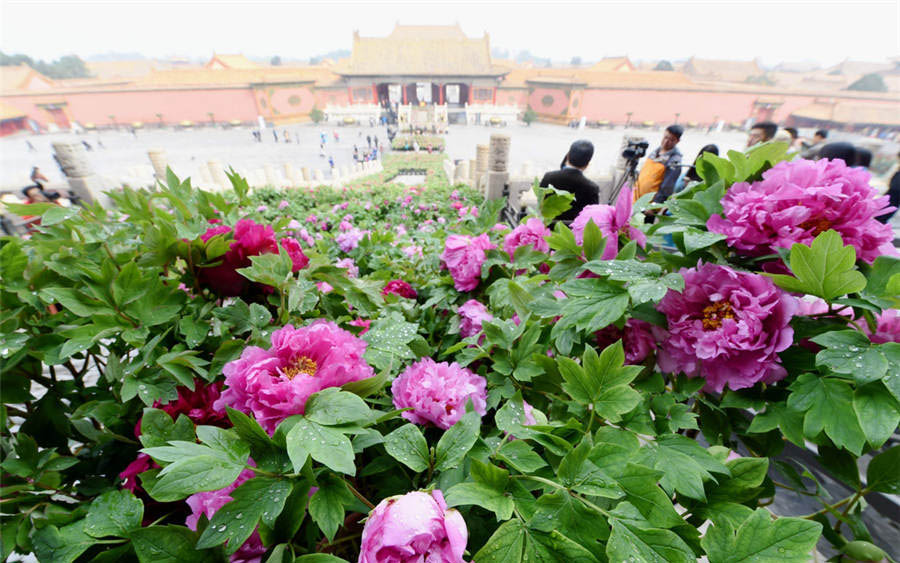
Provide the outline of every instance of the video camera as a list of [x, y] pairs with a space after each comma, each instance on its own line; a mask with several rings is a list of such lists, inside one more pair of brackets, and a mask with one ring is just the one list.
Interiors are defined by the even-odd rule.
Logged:
[[649, 141], [643, 140], [631, 140], [627, 141], [626, 148], [623, 150], [622, 155], [625, 159], [637, 161], [646, 154], [646, 152], [649, 146]]

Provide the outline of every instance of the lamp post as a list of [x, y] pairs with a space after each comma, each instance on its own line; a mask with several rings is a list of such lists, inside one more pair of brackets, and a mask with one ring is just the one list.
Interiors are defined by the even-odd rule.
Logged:
[[164, 125], [163, 118], [163, 114], [161, 113], [156, 113], [155, 115], [159, 121], [159, 125], [161, 129]]
[[116, 116], [111, 114], [107, 116], [110, 120], [114, 129], [115, 127], [117, 130]]
[[677, 124], [679, 119], [680, 113], [676, 112], [675, 115], [675, 119], [674, 124]]
[[626, 124], [625, 123], [625, 128], [628, 128], [630, 125], [633, 112], [628, 112], [626, 113], [627, 117]]
[[210, 121], [210, 123], [213, 127], [215, 124], [214, 117], [214, 113], [212, 112], [208, 112], [208, 114]]

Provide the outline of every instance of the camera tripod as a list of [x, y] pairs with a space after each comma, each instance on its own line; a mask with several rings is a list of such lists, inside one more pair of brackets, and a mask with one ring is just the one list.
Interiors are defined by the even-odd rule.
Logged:
[[610, 205], [614, 205], [622, 188], [627, 181], [632, 187], [635, 185], [637, 178], [637, 165], [640, 157], [633, 157], [626, 160], [625, 170], [621, 177], [617, 181], [613, 189], [610, 194], [608, 202]]

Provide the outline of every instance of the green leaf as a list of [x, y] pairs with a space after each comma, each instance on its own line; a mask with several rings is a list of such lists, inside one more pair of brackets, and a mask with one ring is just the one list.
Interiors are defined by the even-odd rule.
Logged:
[[144, 509], [142, 502], [138, 499], [128, 490], [115, 490], [106, 492], [93, 500], [90, 505], [84, 524], [84, 532], [89, 535], [98, 538], [106, 536], [128, 537], [128, 532], [141, 526]]
[[872, 458], [867, 469], [867, 485], [871, 490], [893, 494], [900, 494], [900, 446], [894, 446]]
[[508, 465], [523, 473], [527, 474], [532, 473], [548, 464], [523, 440], [513, 440], [503, 444], [498, 451], [497, 456]]
[[380, 391], [388, 381], [388, 372], [384, 371], [372, 377], [366, 378], [361, 380], [349, 382], [341, 386], [341, 389], [348, 391], [360, 397], [367, 397]]
[[692, 563], [696, 561], [696, 556], [687, 544], [676, 534], [668, 530], [649, 528], [642, 528], [623, 520], [612, 519], [612, 531], [607, 546], [606, 553], [610, 561], [637, 561], [651, 563]]
[[853, 391], [848, 383], [832, 378], [822, 377], [812, 374], [802, 374], [790, 387], [792, 393], [788, 398], [787, 404], [790, 409], [805, 412], [803, 429], [806, 436], [814, 440], [823, 430], [837, 446], [843, 447], [859, 456], [866, 440], [853, 407]]
[[370, 328], [362, 337], [367, 343], [364, 359], [378, 371], [394, 369], [398, 368], [404, 360], [413, 359], [415, 356], [408, 346], [416, 337], [418, 329], [418, 324], [408, 322], [397, 313], [387, 317], [380, 318], [371, 323]]
[[144, 296], [150, 287], [145, 283], [138, 267], [134, 261], [129, 261], [126, 265], [122, 267], [115, 280], [112, 287], [113, 296], [116, 304], [122, 307]]
[[287, 451], [295, 471], [300, 471], [306, 463], [307, 456], [311, 456], [315, 460], [338, 472], [354, 475], [356, 471], [353, 448], [349, 439], [339, 431], [301, 417], [286, 436]]
[[233, 499], [216, 511], [200, 538], [196, 547], [201, 550], [226, 543], [226, 553], [230, 555], [239, 549], [252, 533], [260, 521], [271, 527], [283, 509], [286, 500], [292, 489], [290, 480], [272, 477], [254, 477], [244, 482], [229, 494]]
[[658, 482], [663, 473], [644, 466], [628, 462], [622, 475], [616, 475], [616, 479], [624, 490], [629, 500], [649, 522], [656, 526], [668, 528], [680, 525], [685, 523], [675, 510], [671, 500], [667, 494], [659, 487]]
[[728, 522], [719, 523], [711, 527], [701, 541], [701, 545], [706, 550], [710, 563], [734, 563], [746, 561], [781, 563], [804, 563], [809, 561], [813, 550], [820, 535], [822, 527], [819, 523], [797, 518], [780, 518], [773, 520], [772, 516], [766, 509], [756, 509], [735, 531]]
[[201, 425], [196, 427], [197, 436], [200, 441], [214, 450], [224, 453], [229, 460], [239, 464], [244, 464], [248, 459], [250, 452], [249, 446], [243, 442], [237, 433], [231, 430], [212, 426]]
[[102, 303], [72, 288], [54, 287], [46, 287], [40, 291], [42, 299], [48, 302], [59, 302], [63, 307], [79, 317], [90, 317], [100, 312], [109, 311], [108, 307]]
[[435, 466], [436, 470], [442, 471], [456, 467], [460, 464], [477, 439], [480, 431], [480, 415], [473, 411], [465, 414], [462, 418], [446, 431], [436, 445]]
[[323, 553], [315, 553], [311, 554], [306, 554], [294, 559], [294, 563], [348, 563], [345, 559], [332, 555]]
[[550, 494], [544, 494], [537, 501], [535, 511], [527, 525], [532, 529], [548, 532], [558, 530], [587, 549], [599, 558], [603, 552], [603, 547], [600, 542], [605, 541], [609, 538], [610, 529], [605, 516], [594, 508], [588, 506], [565, 491], [557, 490]]
[[888, 368], [888, 361], [880, 347], [872, 346], [871, 342], [867, 336], [855, 330], [827, 331], [810, 339], [810, 340], [827, 348], [816, 355], [816, 366], [826, 366], [836, 373], [848, 374], [853, 376], [854, 380], [861, 384], [877, 380], [884, 376]]
[[468, 505], [477, 505], [495, 513], [498, 521], [507, 520], [511, 517], [514, 506], [513, 498], [504, 495], [503, 489], [497, 489], [480, 482], [463, 482], [450, 487], [446, 492], [446, 500], [448, 507]]
[[722, 477], [718, 479], [718, 484], [707, 484], [707, 495], [710, 503], [726, 501], [741, 502], [753, 497], [765, 478], [769, 465], [769, 458], [747, 458], [743, 457], [726, 462], [725, 466], [730, 471], [730, 477]]
[[857, 415], [857, 418], [869, 444], [874, 448], [880, 448], [893, 434], [897, 429], [900, 422], [900, 411], [897, 400], [892, 396], [881, 382], [874, 382], [855, 389], [853, 400], [853, 407]]
[[233, 426], [232, 430], [249, 446], [251, 455], [258, 465], [262, 468], [277, 469], [268, 465], [269, 461], [284, 456], [282, 449], [278, 448], [256, 420], [241, 412], [226, 406], [227, 415]]
[[150, 527], [135, 529], [130, 535], [132, 545], [141, 563], [212, 563], [221, 561], [221, 556], [215, 550], [196, 550], [194, 547], [197, 541], [197, 533], [180, 526], [165, 526], [155, 525]]
[[364, 401], [356, 395], [350, 392], [342, 391], [336, 388], [329, 388], [310, 395], [305, 406], [305, 415], [308, 419], [323, 425], [337, 425], [355, 422], [369, 422], [372, 417], [371, 411]]
[[520, 519], [513, 519], [502, 524], [491, 536], [482, 548], [474, 555], [473, 563], [519, 563], [523, 561], [523, 553], [526, 537], [526, 528]]
[[35, 531], [32, 540], [35, 554], [40, 562], [61, 563], [71, 563], [97, 541], [83, 532], [84, 522], [80, 520], [74, 523], [60, 528], [50, 525]]
[[389, 455], [414, 471], [421, 472], [429, 467], [429, 457], [428, 446], [424, 436], [415, 425], [410, 423], [400, 427], [384, 436], [385, 449]]
[[344, 507], [353, 503], [355, 499], [348, 489], [344, 481], [332, 476], [326, 476], [318, 481], [318, 489], [313, 495], [309, 503], [309, 513], [313, 520], [319, 527], [328, 539], [332, 541], [335, 534], [344, 521]]
[[571, 208], [571, 205], [574, 200], [574, 195], [570, 192], [553, 188], [543, 188], [535, 187], [541, 206], [541, 216], [547, 221], [555, 218], [566, 211]]
[[195, 437], [193, 424], [187, 416], [180, 414], [176, 423], [169, 414], [159, 409], [145, 407], [141, 421], [141, 443], [146, 447], [165, 446], [170, 440], [194, 441]]
[[200, 455], [179, 460], [165, 467], [159, 474], [159, 479], [149, 492], [151, 497], [161, 502], [169, 502], [182, 499], [196, 492], [217, 490], [232, 484], [244, 468], [244, 464], [239, 464], [208, 455]]
[[679, 435], [667, 435], [657, 439], [656, 444], [647, 446], [641, 450], [642, 455], [639, 459], [642, 464], [663, 472], [660, 485], [671, 494], [677, 492], [687, 497], [706, 502], [704, 482], [714, 480], [711, 471], [728, 475], [729, 470], [696, 442]]
[[790, 267], [796, 278], [782, 275], [770, 275], [776, 284], [790, 291], [797, 291], [817, 296], [829, 301], [841, 296], [861, 291], [866, 285], [866, 278], [855, 268], [856, 254], [854, 246], [845, 246], [839, 233], [833, 230], [828, 230], [818, 235], [809, 246], [797, 243], [792, 246], [790, 256]]

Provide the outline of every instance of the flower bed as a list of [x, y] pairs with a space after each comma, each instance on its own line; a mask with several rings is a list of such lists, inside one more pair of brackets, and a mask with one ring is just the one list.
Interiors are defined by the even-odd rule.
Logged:
[[415, 143], [417, 143], [420, 151], [427, 152], [430, 145], [432, 151], [437, 152], [442, 152], [445, 148], [445, 140], [443, 136], [435, 135], [401, 135], [397, 136], [392, 140], [391, 145], [392, 150], [397, 151], [413, 151], [415, 147]]
[[[883, 207], [859, 172], [835, 163], [783, 162], [784, 146], [766, 145], [746, 155], [706, 156], [697, 168], [705, 182], [673, 197], [657, 225], [646, 226], [627, 189], [616, 206], [591, 206], [569, 227], [547, 224], [570, 205], [571, 195], [539, 188], [540, 213], [513, 229], [497, 222], [501, 203], [483, 202], [468, 188], [447, 186], [438, 155], [411, 155], [385, 161], [385, 175], [343, 188], [249, 192], [245, 181], [233, 175], [233, 193], [201, 192], [170, 174], [165, 188], [114, 193], [117, 210], [11, 206], [11, 212], [42, 214], [41, 228], [28, 240], [2, 239], [2, 513], [3, 555], [34, 552], [41, 561], [131, 560], [150, 561], [534, 561], [806, 561], [817, 544], [867, 561], [882, 557], [862, 522], [870, 495], [900, 492], [900, 446], [887, 446], [900, 421], [900, 261], [874, 217]], [[845, 498], [828, 498], [812, 473], [790, 459], [774, 462], [786, 443], [815, 445], [822, 467], [851, 491]], [[785, 488], [822, 501], [822, 510], [774, 518], [764, 507]], [[397, 170], [429, 168], [424, 187], [383, 183]], [[677, 251], [660, 250], [670, 235]]]

